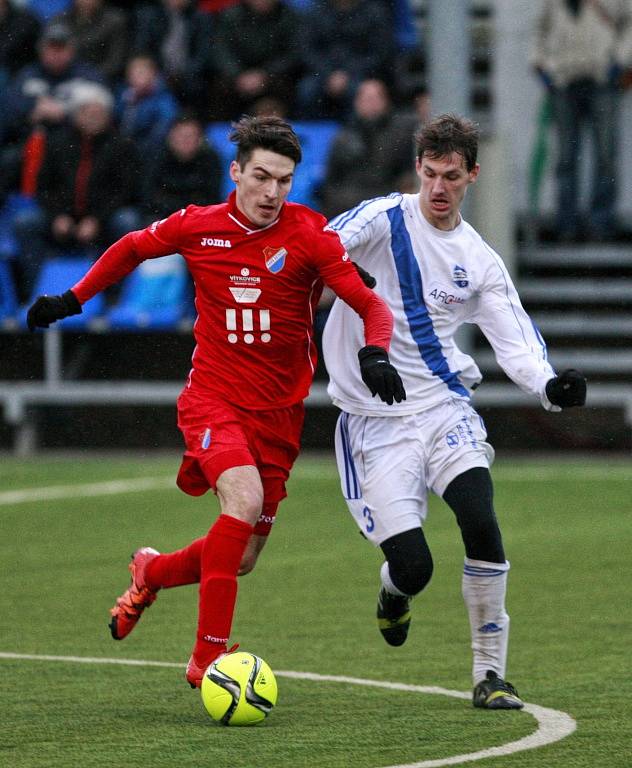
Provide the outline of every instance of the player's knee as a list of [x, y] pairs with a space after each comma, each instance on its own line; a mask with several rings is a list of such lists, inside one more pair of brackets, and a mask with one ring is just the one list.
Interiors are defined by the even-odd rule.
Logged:
[[416, 528], [396, 535], [382, 543], [381, 547], [389, 566], [389, 575], [395, 587], [406, 595], [415, 595], [422, 591], [430, 581], [433, 571], [433, 560], [424, 535], [421, 528]]
[[403, 593], [407, 595], [415, 595], [419, 593], [427, 586], [431, 579], [433, 572], [433, 562], [431, 557], [419, 557], [411, 561], [401, 562], [389, 560], [389, 574], [394, 585]]
[[216, 488], [222, 512], [254, 526], [257, 522], [261, 513], [264, 499], [263, 488], [259, 474], [255, 467], [246, 466], [244, 467], [234, 467], [224, 471], [217, 479]]
[[239, 491], [222, 497], [222, 512], [228, 514], [254, 526], [260, 518], [263, 502], [263, 493], [257, 488], [250, 489], [239, 489]]

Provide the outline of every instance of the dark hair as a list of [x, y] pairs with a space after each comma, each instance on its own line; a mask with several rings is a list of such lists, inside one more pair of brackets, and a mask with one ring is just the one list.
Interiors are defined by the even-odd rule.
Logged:
[[254, 150], [259, 148], [271, 151], [289, 158], [297, 164], [302, 160], [302, 154], [299, 139], [290, 125], [284, 120], [276, 116], [268, 115], [264, 116], [244, 116], [235, 124], [229, 137], [231, 141], [237, 145], [236, 159], [242, 169], [250, 158]]
[[453, 152], [457, 152], [464, 158], [467, 171], [471, 172], [476, 163], [479, 137], [479, 131], [477, 125], [470, 120], [455, 114], [444, 114], [435, 118], [426, 124], [415, 134], [416, 154], [419, 161], [424, 154], [435, 159], [449, 155]]

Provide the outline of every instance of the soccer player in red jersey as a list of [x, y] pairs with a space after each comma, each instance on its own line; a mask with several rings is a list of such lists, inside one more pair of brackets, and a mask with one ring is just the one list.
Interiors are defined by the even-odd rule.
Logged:
[[107, 249], [78, 284], [59, 296], [39, 296], [28, 312], [27, 323], [32, 330], [81, 311], [81, 304], [124, 277], [144, 260], [180, 252], [195, 282], [195, 346], [190, 373], [178, 401], [178, 421], [186, 448], [177, 479], [178, 486], [189, 495], [202, 495], [211, 487], [219, 499], [221, 513], [206, 535], [179, 551], [161, 554], [147, 546], [136, 551], [131, 561], [132, 584], [116, 602], [110, 626], [114, 639], [122, 639], [133, 629], [145, 608], [152, 604], [159, 589], [199, 582], [198, 629], [186, 676], [191, 686], [199, 686], [206, 667], [227, 649], [237, 593], [237, 575], [251, 571], [266, 541], [298, 450], [304, 415], [304, 404], [315, 371], [316, 351], [313, 336], [314, 311], [325, 283], [357, 312], [363, 324], [366, 346], [358, 351], [361, 374], [370, 391], [389, 404], [406, 398], [402, 382], [387, 355], [393, 322], [388, 306], [362, 282], [339, 239], [321, 215], [304, 206], [286, 202], [302, 149], [291, 126], [277, 117], [244, 117], [235, 125], [231, 137], [238, 149], [229, 171], [236, 188], [225, 204], [203, 207], [191, 205], [140, 231], [130, 232]]

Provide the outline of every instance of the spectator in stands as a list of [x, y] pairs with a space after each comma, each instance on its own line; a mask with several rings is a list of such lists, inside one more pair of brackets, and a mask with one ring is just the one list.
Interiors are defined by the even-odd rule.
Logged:
[[132, 138], [143, 156], [147, 156], [155, 152], [164, 140], [172, 123], [179, 111], [177, 101], [168, 88], [159, 70], [157, 63], [151, 56], [139, 55], [131, 58], [126, 67], [126, 84], [119, 92], [116, 103], [116, 115], [120, 129], [123, 134]]
[[210, 14], [199, 12], [193, 0], [162, 0], [161, 4], [151, 5], [145, 4], [136, 11], [136, 30], [133, 48], [135, 53], [148, 53], [158, 62], [170, 88], [183, 106], [196, 111], [200, 115], [206, 115], [208, 83], [210, 77], [213, 21]]
[[75, 47], [71, 32], [65, 24], [53, 23], [44, 29], [37, 46], [37, 61], [20, 69], [11, 81], [6, 97], [5, 143], [0, 152], [0, 194], [3, 198], [7, 193], [19, 191], [30, 198], [35, 192], [37, 176], [43, 157], [47, 135], [67, 123], [69, 105], [75, 90], [87, 82], [100, 82], [103, 78], [97, 70], [77, 59]]
[[190, 204], [199, 205], [210, 205], [221, 201], [221, 183], [223, 170], [219, 156], [206, 141], [201, 123], [196, 117], [182, 116], [172, 125], [163, 149], [156, 158], [150, 158], [146, 174], [146, 190], [144, 196], [144, 205], [150, 221], [163, 218], [175, 211]]
[[359, 201], [390, 193], [394, 189], [399, 190], [403, 183], [409, 186], [409, 170], [413, 153], [410, 120], [399, 120], [394, 111], [387, 86], [382, 80], [368, 79], [361, 83], [357, 90], [353, 104], [353, 115], [334, 140], [329, 156], [326, 177], [322, 194], [324, 215], [331, 217], [351, 208]]
[[[615, 232], [615, 209], [617, 190], [617, 147], [619, 106], [621, 98], [620, 79], [622, 70], [630, 68], [632, 61], [632, 5], [629, 1], [609, 2], [602, 0], [546, 0], [539, 15], [532, 62], [551, 99], [553, 118], [558, 137], [557, 200], [557, 226], [560, 240], [573, 241], [587, 235], [598, 240], [609, 239]], [[585, 214], [579, 210], [582, 131], [585, 127], [590, 130], [594, 158], [590, 208]]]
[[242, 0], [239, 4], [223, 12], [219, 17], [213, 48], [221, 95], [216, 102], [225, 109], [220, 118], [234, 118], [243, 113], [252, 113], [254, 103], [265, 97], [272, 97], [290, 110], [294, 103], [294, 83], [300, 71], [301, 64], [300, 47], [300, 17], [285, 3], [280, 0]]
[[23, 68], [17, 73], [10, 86], [8, 97], [8, 109], [12, 139], [23, 140], [28, 136], [34, 127], [43, 126], [50, 128], [57, 127], [65, 123], [68, 113], [68, 107], [75, 89], [87, 81], [102, 82], [102, 75], [94, 68], [77, 58], [76, 47], [72, 33], [67, 25], [55, 22], [45, 28], [38, 44], [38, 61]]
[[122, 74], [127, 57], [129, 44], [127, 29], [128, 21], [126, 14], [119, 9], [109, 7], [103, 0], [73, 0], [72, 7], [55, 18], [70, 28], [76, 42], [77, 52], [80, 58], [95, 67], [112, 86]]
[[71, 124], [55, 132], [48, 138], [44, 160], [38, 177], [37, 196], [40, 208], [22, 213], [15, 222], [16, 235], [20, 246], [19, 264], [22, 292], [28, 294], [34, 283], [43, 255], [51, 251], [89, 251], [106, 246], [129, 231], [140, 227], [140, 214], [135, 206], [139, 162], [134, 145], [113, 127], [113, 96], [101, 85], [87, 83], [75, 90], [71, 107]]
[[354, 94], [359, 83], [368, 78], [387, 79], [392, 71], [394, 62], [394, 37], [390, 15], [384, 4], [376, 0], [320, 0], [307, 15], [303, 30], [302, 52], [305, 69], [308, 74], [300, 81], [298, 91], [299, 109], [301, 116], [306, 118], [325, 117], [342, 118], [349, 115]]

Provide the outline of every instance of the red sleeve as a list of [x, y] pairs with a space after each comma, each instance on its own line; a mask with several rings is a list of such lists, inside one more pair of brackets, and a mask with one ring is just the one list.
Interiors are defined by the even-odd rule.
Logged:
[[362, 280], [357, 273], [337, 234], [331, 230], [325, 229], [322, 233], [323, 237], [320, 243], [322, 255], [318, 258], [317, 267], [325, 283], [362, 318], [364, 325], [365, 344], [382, 347], [388, 352], [393, 328], [393, 316], [388, 306], [381, 297], [365, 286]]
[[105, 288], [117, 282], [132, 271], [143, 259], [138, 257], [135, 249], [132, 233], [129, 233], [109, 247], [95, 263], [81, 280], [72, 287], [72, 291], [79, 302], [83, 304]]
[[185, 212], [184, 209], [163, 220], [155, 222], [145, 229], [129, 233], [110, 246], [94, 264], [82, 279], [71, 288], [78, 301], [82, 304], [104, 289], [118, 282], [132, 271], [144, 260], [170, 254], [177, 251], [181, 220]]
[[352, 264], [349, 262], [350, 270], [343, 276], [338, 277], [334, 280], [328, 280], [327, 283], [341, 299], [357, 312], [364, 322], [364, 332], [366, 344], [381, 347], [387, 351], [389, 350], [393, 327], [393, 316], [388, 306], [381, 297], [365, 286]]

